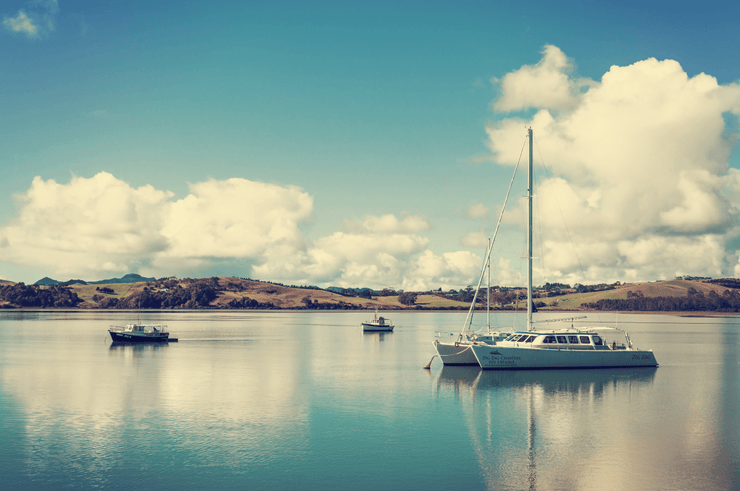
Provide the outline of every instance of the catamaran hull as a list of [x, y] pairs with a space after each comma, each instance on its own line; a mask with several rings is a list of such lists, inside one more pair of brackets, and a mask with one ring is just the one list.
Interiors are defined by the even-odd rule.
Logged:
[[479, 363], [471, 348], [471, 344], [451, 343], [442, 343], [435, 339], [434, 345], [438, 355], [445, 366], [479, 366]]
[[582, 369], [597, 368], [654, 367], [658, 364], [652, 351], [632, 350], [560, 350], [474, 345], [470, 347], [482, 369], [544, 369], [577, 368]]

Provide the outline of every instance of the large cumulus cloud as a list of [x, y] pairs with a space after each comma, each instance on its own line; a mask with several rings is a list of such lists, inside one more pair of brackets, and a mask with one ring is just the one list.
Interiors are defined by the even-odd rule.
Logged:
[[690, 78], [677, 61], [649, 59], [625, 67], [614, 66], [598, 81], [572, 78], [572, 62], [555, 46], [546, 46], [540, 63], [517, 70], [499, 80], [501, 94], [493, 107], [501, 112], [523, 111], [532, 117], [506, 116], [488, 126], [489, 146], [500, 164], [513, 164], [518, 159], [525, 125], [534, 127], [537, 161], [541, 155], [553, 176], [536, 190], [542, 228], [545, 277], [573, 281], [643, 280], [662, 279], [684, 274], [717, 276], [736, 273], [737, 253], [730, 245], [738, 235], [738, 172], [729, 167], [729, 155], [738, 138], [726, 127], [727, 115], [740, 116], [740, 85], [719, 85], [715, 78], [703, 73]]
[[433, 286], [456, 286], [469, 283], [480, 263], [480, 258], [466, 251], [446, 253], [438, 256], [427, 249], [429, 239], [420, 235], [431, 228], [424, 217], [410, 213], [401, 217], [391, 214], [344, 220], [343, 231], [311, 241], [301, 229], [313, 219], [313, 197], [298, 187], [263, 183], [237, 178], [220, 181], [212, 180], [190, 185], [190, 194], [177, 200], [172, 193], [145, 186], [134, 188], [109, 173], [102, 172], [90, 178], [74, 177], [66, 185], [36, 177], [27, 192], [15, 198], [20, 213], [9, 225], [0, 229], [0, 249], [4, 261], [41, 267], [62, 278], [75, 277], [93, 279], [134, 271], [153, 276], [194, 275], [219, 268], [222, 274], [248, 275], [255, 278], [301, 284], [427, 289]]

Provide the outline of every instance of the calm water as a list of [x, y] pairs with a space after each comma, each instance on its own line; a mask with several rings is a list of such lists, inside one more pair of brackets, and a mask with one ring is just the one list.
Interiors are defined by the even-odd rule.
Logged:
[[[671, 316], [619, 315], [619, 325], [628, 329], [636, 346], [655, 350], [659, 369], [567, 371], [486, 372], [468, 368], [444, 369], [436, 359], [430, 371], [422, 369], [434, 353], [431, 343], [437, 330], [458, 330], [465, 314], [400, 312], [390, 315], [397, 327], [392, 334], [363, 334], [358, 325], [373, 313], [247, 312], [143, 313], [142, 322], [165, 323], [181, 342], [163, 346], [111, 346], [106, 327], [136, 320], [122, 312], [4, 312], [0, 317], [0, 488], [44, 490], [77, 489], [199, 490], [203, 489], [300, 490], [551, 490], [736, 490], [740, 479], [740, 331], [738, 318], [686, 318]], [[601, 315], [601, 323], [612, 323], [615, 317]], [[513, 322], [514, 317], [498, 317], [499, 322]]]

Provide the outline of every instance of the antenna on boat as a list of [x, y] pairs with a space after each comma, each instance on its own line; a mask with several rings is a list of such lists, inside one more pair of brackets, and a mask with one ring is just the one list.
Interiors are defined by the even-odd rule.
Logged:
[[527, 331], [533, 331], [532, 320], [533, 305], [532, 302], [532, 246], [533, 242], [532, 233], [533, 214], [532, 205], [533, 171], [533, 132], [531, 127], [528, 128], [529, 148], [528, 183], [528, 190], [527, 194], [528, 206], [528, 223], [527, 248]]

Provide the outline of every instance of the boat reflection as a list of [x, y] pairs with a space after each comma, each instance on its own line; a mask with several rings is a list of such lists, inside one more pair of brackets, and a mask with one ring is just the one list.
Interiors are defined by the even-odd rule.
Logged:
[[496, 371], [482, 370], [478, 367], [460, 366], [443, 366], [437, 378], [437, 388], [451, 387], [484, 390], [499, 388], [521, 388], [527, 386], [537, 386], [546, 391], [553, 391], [558, 392], [591, 390], [597, 393], [602, 391], [608, 386], [613, 385], [653, 383], [657, 367], [611, 369], [605, 370], [584, 369], [538, 370], [502, 370]]
[[[476, 367], [444, 366], [436, 377], [435, 388], [438, 394], [443, 396], [451, 393], [459, 400], [462, 418], [470, 436], [472, 446], [488, 489], [579, 489], [586, 483], [593, 484], [594, 476], [601, 476], [601, 466], [606, 459], [624, 459], [633, 444], [631, 432], [625, 427], [629, 422], [630, 403], [649, 396], [657, 369], [647, 368], [603, 370], [484, 371]], [[623, 446], [614, 454], [614, 440], [625, 442]], [[585, 447], [592, 447], [592, 452], [583, 452]]]
[[127, 342], [115, 341], [110, 344], [109, 349], [112, 352], [126, 352], [130, 351], [136, 353], [140, 353], [157, 351], [161, 349], [167, 349], [169, 345], [166, 343], [147, 343]]
[[362, 336], [366, 339], [372, 339], [376, 341], [377, 342], [382, 342], [385, 340], [385, 336], [389, 333], [381, 332], [374, 332], [364, 331]]

